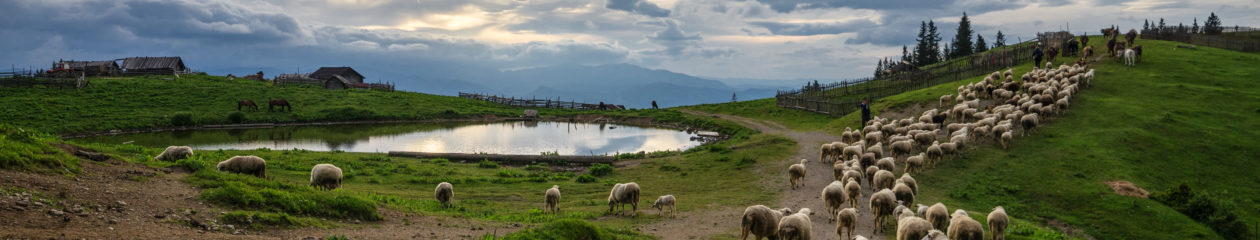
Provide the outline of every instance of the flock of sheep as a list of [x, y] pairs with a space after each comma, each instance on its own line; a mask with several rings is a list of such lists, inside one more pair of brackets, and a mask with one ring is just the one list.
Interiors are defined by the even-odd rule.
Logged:
[[[968, 216], [966, 210], [958, 209], [951, 215], [943, 203], [936, 203], [931, 206], [920, 204], [912, 211], [919, 186], [911, 175], [966, 150], [966, 146], [993, 141], [1006, 148], [1019, 129], [1021, 135], [1033, 131], [1050, 117], [1064, 113], [1079, 90], [1090, 85], [1094, 76], [1093, 70], [1081, 65], [1052, 67], [1048, 63], [1046, 68], [1033, 70], [1019, 77], [1023, 81], [1015, 81], [1012, 71], [995, 72], [981, 81], [959, 86], [956, 94], [941, 96], [939, 108], [932, 108], [915, 117], [900, 119], [874, 118], [861, 130], [846, 129], [839, 141], [820, 145], [820, 162], [831, 164], [834, 181], [823, 188], [821, 194], [829, 221], [836, 221], [836, 233], [844, 239], [868, 239], [854, 233], [857, 223], [858, 200], [862, 196], [863, 183], [874, 192], [867, 203], [874, 218], [874, 235], [883, 230], [890, 216], [895, 218], [897, 240], [938, 239], [983, 239], [985, 232], [982, 225]], [[756, 239], [810, 239], [810, 209], [803, 208], [795, 212], [787, 208], [775, 210], [763, 205], [747, 207], [741, 221], [741, 240], [752, 234]], [[1010, 220], [1002, 206], [997, 206], [986, 216], [989, 235], [994, 239], [1003, 239]], [[802, 187], [808, 160], [802, 159], [800, 163], [789, 166], [787, 173], [792, 190]], [[893, 173], [898, 163], [904, 164], [902, 176], [897, 177]]]
[[[218, 163], [216, 170], [226, 172], [253, 175], [260, 178], [266, 178], [266, 160], [256, 156], [235, 156]], [[343, 174], [341, 169], [331, 164], [318, 164], [312, 167], [310, 178], [310, 186], [323, 190], [331, 190], [340, 188]], [[623, 208], [619, 214], [624, 213], [624, 204], [630, 204], [632, 208], [632, 213], [637, 211], [640, 189], [637, 183], [631, 182], [629, 183], [617, 183], [611, 191], [608, 200], [609, 212], [613, 212], [615, 206]], [[161, 153], [154, 160], [173, 161], [193, 156], [193, 148], [186, 146], [169, 146]], [[560, 209], [558, 205], [561, 195], [558, 184], [544, 191], [544, 213], [559, 214]], [[451, 201], [453, 197], [453, 185], [447, 182], [440, 182], [435, 189], [435, 197], [443, 208], [451, 207]], [[671, 213], [671, 217], [676, 217], [676, 198], [672, 195], [665, 195], [659, 197], [651, 206], [658, 209], [658, 214], [663, 215], [667, 209]]]

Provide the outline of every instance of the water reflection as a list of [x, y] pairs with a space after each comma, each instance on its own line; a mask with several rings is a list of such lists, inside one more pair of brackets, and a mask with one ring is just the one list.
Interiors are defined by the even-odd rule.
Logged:
[[319, 151], [339, 150], [353, 152], [420, 151], [427, 152], [526, 154], [539, 154], [543, 152], [556, 152], [563, 155], [596, 155], [645, 151], [682, 150], [701, 144], [691, 140], [695, 135], [675, 130], [637, 127], [612, 124], [596, 124], [553, 122], [504, 122], [483, 124], [391, 124], [283, 127], [256, 129], [210, 130], [163, 132], [81, 138], [75, 141], [89, 142], [120, 143], [132, 141], [136, 144], [154, 147], [164, 147], [170, 145], [188, 145], [198, 149], [255, 149], [259, 148], [282, 149], [303, 149]]

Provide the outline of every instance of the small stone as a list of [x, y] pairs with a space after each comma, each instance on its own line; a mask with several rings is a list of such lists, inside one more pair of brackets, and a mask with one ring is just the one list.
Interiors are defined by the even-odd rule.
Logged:
[[45, 204], [39, 201], [34, 201], [36, 202], [31, 203], [37, 207], [44, 207], [45, 205]]
[[167, 216], [163, 214], [157, 214], [155, 215], [154, 216], [154, 217], [159, 219], [163, 219]]
[[117, 200], [115, 204], [119, 206], [127, 206], [127, 203], [121, 200]]
[[108, 219], [107, 222], [109, 224], [116, 224], [119, 222], [115, 219]]
[[63, 211], [55, 209], [51, 209], [47, 212], [49, 215], [56, 216], [64, 216], [65, 214]]
[[108, 227], [109, 230], [114, 230], [114, 228], [112, 227]]

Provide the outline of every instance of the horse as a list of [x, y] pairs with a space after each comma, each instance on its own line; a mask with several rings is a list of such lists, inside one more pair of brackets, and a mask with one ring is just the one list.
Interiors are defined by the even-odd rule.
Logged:
[[281, 112], [285, 111], [285, 110], [287, 106], [288, 111], [291, 112], [292, 108], [289, 102], [284, 99], [271, 99], [269, 102], [269, 112], [273, 111], [275, 107], [279, 107]]
[[243, 108], [247, 110], [254, 111], [258, 111], [259, 110], [257, 105], [251, 100], [245, 99], [247, 100], [239, 100], [238, 103], [238, 111], [241, 111], [242, 109]]

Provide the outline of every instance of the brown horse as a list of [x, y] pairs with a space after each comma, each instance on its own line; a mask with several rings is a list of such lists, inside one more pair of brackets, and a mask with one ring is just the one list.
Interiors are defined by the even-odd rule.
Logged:
[[290, 113], [292, 110], [292, 108], [289, 102], [284, 99], [271, 99], [269, 102], [269, 112], [274, 111], [274, 107], [279, 107], [282, 112], [287, 108]]
[[238, 101], [238, 111], [241, 111], [243, 107], [246, 110], [253, 111], [257, 111], [259, 110], [257, 105], [251, 100], [245, 99], [247, 100], [242, 100]]

